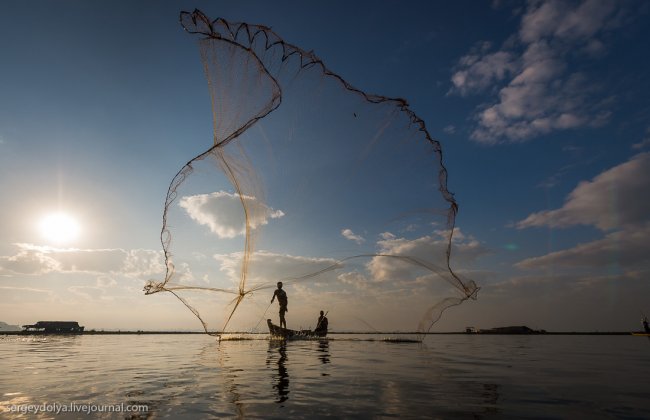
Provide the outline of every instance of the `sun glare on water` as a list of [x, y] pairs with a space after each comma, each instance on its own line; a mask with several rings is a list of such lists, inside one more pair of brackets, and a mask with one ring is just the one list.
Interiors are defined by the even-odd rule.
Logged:
[[42, 218], [39, 224], [39, 229], [43, 237], [49, 242], [61, 245], [62, 244], [69, 244], [79, 237], [81, 229], [79, 223], [74, 217], [64, 213], [51, 213]]

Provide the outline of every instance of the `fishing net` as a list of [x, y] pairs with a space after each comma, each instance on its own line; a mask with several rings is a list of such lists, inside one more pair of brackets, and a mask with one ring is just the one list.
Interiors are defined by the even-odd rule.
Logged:
[[405, 100], [364, 93], [330, 70], [317, 56], [284, 41], [267, 27], [209, 19], [199, 11], [181, 13], [181, 24], [186, 31], [197, 36], [212, 103], [214, 137], [209, 149], [189, 161], [172, 180], [165, 203], [161, 237], [167, 268], [164, 280], [147, 282], [145, 293], [170, 292], [198, 317], [206, 332], [247, 331], [264, 328], [266, 318], [278, 319], [278, 305], [269, 303], [279, 280], [288, 296], [288, 328], [315, 327], [319, 309], [328, 311], [331, 330], [385, 330], [428, 331], [446, 309], [476, 296], [477, 286], [451, 269], [450, 256], [457, 245], [454, 226], [457, 204], [447, 188], [447, 172], [442, 163], [441, 144], [430, 136], [423, 121], [412, 112]]

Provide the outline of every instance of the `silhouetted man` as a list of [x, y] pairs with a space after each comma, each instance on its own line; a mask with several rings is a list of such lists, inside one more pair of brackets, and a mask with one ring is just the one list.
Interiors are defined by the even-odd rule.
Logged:
[[282, 288], [283, 285], [282, 282], [278, 282], [277, 287], [272, 298], [271, 303], [273, 303], [277, 295], [279, 305], [279, 309], [280, 327], [286, 327], [285, 313], [289, 311], [287, 307], [288, 303], [288, 298], [286, 292]]
[[326, 333], [328, 329], [328, 321], [327, 317], [325, 317], [324, 313], [321, 309], [320, 314], [320, 315], [318, 319], [317, 325], [315, 329], [316, 332], [324, 332]]

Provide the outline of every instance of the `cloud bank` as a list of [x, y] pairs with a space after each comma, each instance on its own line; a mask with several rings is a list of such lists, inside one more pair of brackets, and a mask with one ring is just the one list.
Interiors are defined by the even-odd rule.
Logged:
[[517, 223], [518, 229], [546, 226], [554, 228], [568, 227], [575, 225], [592, 225], [603, 231], [631, 226], [635, 226], [644, 222], [650, 217], [650, 200], [645, 198], [650, 190], [650, 153], [646, 152], [636, 155], [626, 162], [603, 172], [590, 181], [582, 182], [569, 194], [561, 208], [533, 213], [523, 220]]
[[18, 244], [18, 252], [11, 256], [0, 256], [0, 275], [8, 276], [25, 275], [35, 276], [52, 273], [118, 274], [130, 277], [142, 279], [155, 275], [160, 275], [164, 273], [164, 261], [162, 252], [158, 251], [139, 249], [130, 250], [118, 249], [74, 249], [56, 248], [26, 244]]
[[650, 265], [650, 202], [647, 198], [650, 187], [650, 153], [646, 152], [633, 156], [630, 160], [603, 172], [590, 181], [582, 182], [569, 194], [562, 208], [534, 213], [517, 224], [518, 229], [546, 226], [552, 228], [564, 228], [577, 225], [586, 225], [593, 226], [606, 233], [601, 239], [581, 244], [574, 247], [540, 256], [524, 259], [515, 266], [524, 269], [538, 269], [550, 267], [579, 268], [600, 272], [604, 267], [629, 273], [633, 271], [646, 270]]

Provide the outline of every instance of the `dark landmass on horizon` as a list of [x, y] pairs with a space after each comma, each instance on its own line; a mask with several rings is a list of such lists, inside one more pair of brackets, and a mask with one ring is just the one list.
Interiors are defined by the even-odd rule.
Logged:
[[[356, 331], [352, 332], [344, 331], [330, 331], [327, 335], [458, 335], [481, 336], [506, 335], [528, 336], [551, 335], [629, 335], [635, 332], [643, 332], [641, 331], [568, 331], [564, 332], [560, 331], [556, 332], [550, 331], [539, 333], [517, 334], [519, 333], [468, 333], [460, 331], [458, 332], [430, 332], [426, 333], [389, 331], [383, 332], [364, 332]], [[174, 334], [181, 335], [209, 335], [203, 331], [140, 331], [104, 330], [94, 331], [90, 330], [79, 333], [55, 333], [12, 331], [0, 331], [0, 335], [157, 335], [170, 335]], [[222, 333], [220, 335], [268, 335], [268, 332], [254, 332], [235, 331]], [[211, 332], [211, 334], [217, 335], [217, 332]]]
[[[350, 335], [454, 335], [458, 334], [465, 335], [559, 335], [627, 335], [644, 331], [558, 331], [534, 330], [526, 326], [516, 326], [498, 327], [486, 329], [479, 329], [472, 327], [468, 327], [463, 331], [430, 332], [424, 333], [413, 331], [331, 331], [327, 334]], [[204, 331], [196, 330], [191, 331], [175, 330], [128, 330], [86, 329], [79, 332], [54, 332], [15, 330], [0, 328], [0, 335], [132, 335], [147, 334], [151, 335], [160, 334], [194, 334], [217, 335], [269, 335], [267, 331], [254, 332], [248, 331], [233, 331], [221, 333], [212, 330], [209, 334]], [[19, 328], [20, 327], [0, 322], [0, 326]]]

